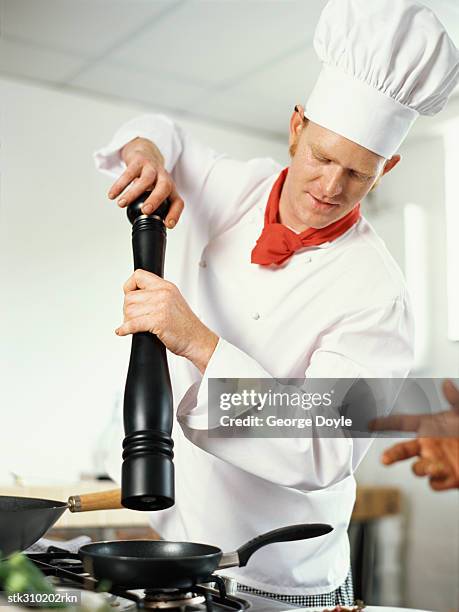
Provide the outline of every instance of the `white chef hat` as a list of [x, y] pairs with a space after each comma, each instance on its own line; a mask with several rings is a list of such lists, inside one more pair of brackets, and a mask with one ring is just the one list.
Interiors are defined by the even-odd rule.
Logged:
[[312, 121], [353, 141], [386, 158], [390, 158], [397, 150], [419, 114], [434, 115], [444, 107], [450, 94], [459, 80], [459, 52], [433, 12], [414, 0], [330, 0], [322, 12], [314, 37], [314, 47], [323, 65], [321, 73], [305, 107], [305, 115]]

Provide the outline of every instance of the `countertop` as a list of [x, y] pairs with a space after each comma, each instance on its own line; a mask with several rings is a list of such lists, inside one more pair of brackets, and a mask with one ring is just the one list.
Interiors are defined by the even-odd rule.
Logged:
[[[389, 515], [398, 514], [401, 510], [401, 495], [399, 489], [392, 487], [368, 486], [358, 486], [357, 495], [352, 520], [361, 522], [381, 518]], [[55, 525], [55, 528], [64, 528], [132, 526], [132, 527], [149, 525], [148, 513], [126, 509], [119, 509], [115, 510], [102, 510], [80, 513], [65, 512]], [[106, 481], [89, 480], [77, 482], [73, 484], [51, 485], [18, 485], [0, 486], [0, 495], [23, 496], [65, 501], [72, 495], [107, 490], [116, 488], [114, 483]]]

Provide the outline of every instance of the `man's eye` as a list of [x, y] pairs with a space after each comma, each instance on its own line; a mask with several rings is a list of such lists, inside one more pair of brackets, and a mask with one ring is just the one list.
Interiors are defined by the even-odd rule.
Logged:
[[365, 176], [359, 173], [354, 171], [350, 171], [351, 176], [361, 181], [365, 181], [369, 180], [369, 176]]

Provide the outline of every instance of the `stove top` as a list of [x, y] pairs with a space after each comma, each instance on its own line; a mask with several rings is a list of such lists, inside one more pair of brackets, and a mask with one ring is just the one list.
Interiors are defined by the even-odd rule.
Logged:
[[294, 607], [281, 602], [244, 593], [233, 593], [227, 587], [228, 583], [219, 576], [215, 576], [215, 582], [204, 585], [196, 585], [188, 589], [138, 590], [128, 590], [99, 582], [86, 573], [78, 554], [68, 552], [56, 547], [50, 547], [46, 553], [28, 553], [28, 557], [49, 579], [59, 593], [74, 594], [85, 609], [96, 610], [102, 602], [114, 612], [125, 612], [135, 610], [166, 610], [170, 612], [215, 612], [251, 610], [251, 612], [272, 612], [293, 611]]

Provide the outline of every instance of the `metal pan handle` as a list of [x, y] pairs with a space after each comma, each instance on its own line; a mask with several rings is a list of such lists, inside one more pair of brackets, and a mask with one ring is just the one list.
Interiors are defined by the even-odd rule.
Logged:
[[280, 528], [258, 536], [238, 548], [236, 552], [224, 554], [219, 565], [219, 569], [237, 566], [244, 567], [252, 555], [259, 549], [264, 546], [275, 543], [301, 540], [323, 536], [331, 532], [334, 528], [329, 525], [325, 524], [300, 524], [291, 526]]

